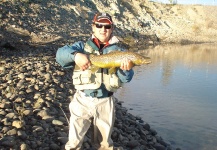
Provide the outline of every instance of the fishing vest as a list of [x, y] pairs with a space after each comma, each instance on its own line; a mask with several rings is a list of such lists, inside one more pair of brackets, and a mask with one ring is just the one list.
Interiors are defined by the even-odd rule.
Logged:
[[[100, 88], [101, 84], [103, 83], [108, 91], [115, 92], [116, 92], [117, 89], [121, 87], [121, 82], [117, 75], [115, 74], [109, 74], [107, 69], [100, 68], [94, 73], [92, 73], [90, 69], [84, 70], [86, 71], [82, 71], [79, 69], [74, 69], [72, 79], [73, 77], [73, 84], [75, 88], [75, 89], [79, 90], [92, 89], [96, 89]], [[100, 55], [98, 48], [92, 41], [88, 40], [84, 47], [84, 53], [87, 54], [91, 54]]]

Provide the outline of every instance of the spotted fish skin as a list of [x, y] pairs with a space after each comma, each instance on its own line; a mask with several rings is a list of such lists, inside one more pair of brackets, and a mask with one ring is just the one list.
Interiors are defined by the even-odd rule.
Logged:
[[90, 58], [91, 64], [100, 68], [109, 68], [120, 67], [121, 63], [121, 62], [124, 58], [128, 58], [130, 60], [135, 64], [133, 65], [138, 65], [147, 64], [151, 63], [151, 59], [149, 57], [145, 57], [137, 53], [133, 52], [126, 51], [128, 52], [122, 51], [114, 51], [107, 54], [99, 55], [90, 55]]
[[121, 66], [121, 62], [124, 58], [128, 58], [130, 60], [135, 64], [133, 65], [139, 66], [137, 65], [147, 64], [151, 63], [151, 59], [149, 57], [145, 57], [141, 55], [137, 54], [139, 53], [132, 52], [126, 51], [128, 52], [120, 51], [114, 51], [107, 54], [99, 55], [93, 55], [91, 54], [89, 58], [91, 62], [91, 71], [92, 73], [97, 71], [100, 68], [105, 68], [109, 69], [109, 74], [115, 73], [116, 72], [116, 68]]

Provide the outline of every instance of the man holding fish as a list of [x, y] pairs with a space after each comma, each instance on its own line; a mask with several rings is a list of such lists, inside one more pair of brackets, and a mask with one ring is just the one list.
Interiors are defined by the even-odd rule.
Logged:
[[[71, 117], [70, 116], [69, 135], [69, 139], [65, 146], [66, 150], [81, 150], [84, 137], [92, 122], [95, 130], [92, 138], [93, 144], [95, 149], [104, 150], [108, 150], [123, 149], [121, 148], [114, 148], [111, 136], [115, 118], [115, 109], [113, 93], [119, 88], [120, 88], [122, 83], [130, 82], [134, 73], [132, 69], [134, 65], [142, 64], [141, 62], [137, 64], [136, 61], [137, 57], [132, 57], [133, 54], [124, 55], [127, 53], [119, 51], [123, 51], [117, 44], [119, 41], [112, 33], [114, 29], [114, 25], [111, 16], [106, 13], [97, 13], [94, 17], [92, 25], [92, 29], [93, 33], [90, 39], [88, 39], [85, 43], [81, 41], [74, 43], [72, 46], [68, 45], [58, 49], [56, 56], [56, 60], [63, 68], [73, 68], [73, 85], [77, 91], [74, 95], [74, 97], [69, 106]], [[149, 63], [149, 58], [138, 58], [148, 60], [144, 63]], [[113, 56], [106, 55], [111, 53]]]

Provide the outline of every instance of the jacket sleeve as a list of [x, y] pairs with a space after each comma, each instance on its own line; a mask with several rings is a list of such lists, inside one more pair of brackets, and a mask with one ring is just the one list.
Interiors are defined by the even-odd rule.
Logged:
[[133, 77], [134, 73], [133, 69], [132, 69], [128, 71], [122, 70], [123, 69], [118, 69], [117, 71], [117, 75], [121, 81], [122, 83], [126, 83], [131, 81]]
[[84, 51], [84, 43], [80, 41], [78, 42], [77, 42], [72, 45], [66, 45], [58, 49], [56, 55], [56, 59], [57, 63], [59, 63], [62, 67], [67, 68], [72, 68], [74, 65], [74, 57], [73, 53], [75, 52], [79, 52], [83, 53]]

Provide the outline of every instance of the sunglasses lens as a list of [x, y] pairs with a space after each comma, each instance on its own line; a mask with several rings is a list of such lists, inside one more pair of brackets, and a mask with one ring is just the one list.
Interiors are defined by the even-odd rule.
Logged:
[[99, 24], [95, 24], [96, 26], [96, 28], [102, 28], [104, 26], [105, 29], [111, 29], [112, 25], [105, 25]]
[[105, 27], [104, 25], [105, 29], [111, 29], [111, 25], [105, 25]]
[[100, 24], [95, 24], [97, 28], [102, 28], [104, 26]]

